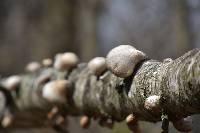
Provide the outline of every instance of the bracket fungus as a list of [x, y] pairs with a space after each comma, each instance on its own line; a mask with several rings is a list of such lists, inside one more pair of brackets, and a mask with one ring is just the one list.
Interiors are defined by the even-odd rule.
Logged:
[[85, 129], [87, 129], [90, 125], [91, 120], [90, 119], [88, 116], [82, 116], [80, 119], [80, 126]]
[[53, 63], [52, 59], [48, 58], [47, 58], [43, 60], [42, 63], [44, 67], [50, 67]]
[[47, 113], [47, 118], [51, 120], [51, 118], [52, 120], [54, 116], [55, 117], [57, 113], [58, 115], [59, 110], [57, 106], [55, 106], [50, 110], [51, 111]]
[[8, 77], [3, 84], [4, 84], [5, 88], [9, 90], [16, 90], [19, 86], [21, 82], [21, 77], [17, 75], [13, 75], [13, 76]]
[[147, 58], [146, 54], [136, 49], [132, 46], [128, 45], [120, 45], [120, 46], [113, 48], [108, 54], [106, 58], [106, 62], [108, 69], [112, 71], [115, 75], [119, 77], [124, 78], [131, 76], [134, 71], [134, 69], [138, 63], [142, 61]]
[[55, 68], [61, 71], [70, 70], [75, 67], [76, 67], [79, 61], [79, 59], [77, 55], [71, 52], [67, 52], [62, 54], [57, 54], [55, 57], [54, 68]]
[[1, 126], [5, 128], [10, 126], [12, 124], [13, 120], [14, 119], [12, 115], [6, 115], [8, 116], [4, 116], [1, 122]]
[[100, 76], [106, 69], [106, 62], [104, 57], [97, 57], [93, 59], [88, 63], [88, 68], [89, 68], [91, 72], [98, 76]]
[[40, 63], [36, 62], [29, 62], [31, 63], [27, 64], [26, 68], [25, 68], [27, 72], [34, 72], [40, 69], [41, 67]]
[[126, 119], [126, 123], [129, 129], [135, 133], [139, 133], [140, 131], [138, 123], [138, 120], [135, 115], [131, 114], [127, 116]]
[[67, 101], [67, 90], [70, 86], [70, 82], [67, 80], [56, 80], [54, 81], [48, 82], [48, 83], [44, 85], [43, 89], [42, 94], [43, 97], [50, 102], [55, 103], [66, 103]]
[[127, 125], [131, 126], [132, 125], [136, 124], [137, 122], [137, 121], [136, 117], [132, 114], [131, 114], [126, 117], [126, 121]]

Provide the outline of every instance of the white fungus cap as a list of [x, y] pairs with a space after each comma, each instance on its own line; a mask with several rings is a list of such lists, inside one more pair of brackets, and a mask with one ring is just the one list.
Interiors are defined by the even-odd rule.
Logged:
[[20, 85], [21, 81], [21, 77], [16, 75], [14, 75], [9, 77], [5, 80], [4, 84], [5, 88], [9, 90], [14, 90]]
[[108, 54], [106, 59], [106, 63], [108, 68], [109, 69], [117, 76], [123, 78], [130, 76], [133, 72], [136, 65], [143, 60], [147, 58], [146, 54], [136, 49], [132, 46], [128, 45], [120, 45], [120, 46], [113, 48]]
[[68, 70], [72, 69], [72, 68], [76, 67], [79, 61], [79, 59], [77, 55], [71, 52], [67, 52], [62, 54], [57, 54], [55, 57], [54, 67], [59, 70], [61, 71]]
[[93, 59], [88, 63], [88, 67], [91, 71], [92, 72], [98, 76], [100, 76], [106, 69], [106, 61], [104, 57], [97, 57]]
[[37, 62], [30, 62], [26, 67], [26, 71], [29, 72], [34, 72], [40, 69], [41, 67], [41, 65]]
[[81, 127], [86, 129], [87, 128], [90, 126], [90, 118], [87, 116], [82, 116], [80, 119], [80, 125]]
[[49, 82], [43, 87], [42, 95], [44, 98], [50, 102], [55, 103], [66, 103], [67, 101], [67, 89], [68, 89], [70, 85], [69, 81], [65, 80], [57, 80]]
[[136, 129], [138, 129], [138, 120], [134, 114], [131, 114], [127, 116], [126, 119], [126, 123], [128, 127], [131, 131], [136, 132]]
[[52, 59], [48, 58], [44, 59], [42, 62], [43, 66], [48, 67], [50, 67], [51, 66], [53, 62]]
[[144, 106], [147, 110], [154, 111], [158, 111], [160, 108], [159, 103], [160, 105], [160, 96], [155, 95], [148, 97], [145, 101]]
[[126, 119], [126, 123], [129, 125], [133, 125], [133, 127], [135, 123], [136, 125], [137, 121], [137, 118], [132, 114], [131, 114], [127, 116]]
[[1, 126], [4, 128], [6, 128], [10, 126], [13, 122], [14, 120], [14, 116], [11, 114], [6, 114], [3, 118], [1, 122]]

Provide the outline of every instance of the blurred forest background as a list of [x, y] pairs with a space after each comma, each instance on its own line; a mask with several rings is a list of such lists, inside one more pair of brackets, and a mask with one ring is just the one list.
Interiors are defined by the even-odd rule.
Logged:
[[[24, 66], [31, 61], [37, 61], [41, 62], [43, 58], [54, 58], [55, 53], [70, 51], [77, 53], [83, 62], [85, 62], [96, 56], [105, 56], [110, 49], [121, 44], [127, 44], [132, 45], [138, 49], [143, 51], [152, 58], [160, 60], [169, 57], [174, 59], [191, 49], [200, 48], [200, 0], [167, 0], [163, 1], [159, 0], [0, 0], [0, 58], [1, 56], [0, 71], [1, 75], [5, 76], [24, 72]], [[113, 130], [102, 128], [94, 122], [88, 130], [82, 130], [79, 126], [79, 122], [77, 118], [70, 118], [69, 132], [80, 132], [87, 133], [91, 132], [102, 133], [124, 133], [129, 132], [124, 123], [117, 124]], [[144, 133], [160, 133], [160, 124], [152, 124], [143, 122], [141, 126]], [[29, 132], [38, 133], [57, 133], [51, 129], [28, 129]], [[194, 117], [194, 132], [198, 133], [200, 129], [200, 118]], [[27, 129], [22, 129], [18, 129], [19, 133], [26, 133]], [[171, 132], [178, 132], [171, 128], [170, 128]], [[3, 132], [16, 132], [8, 130]]]

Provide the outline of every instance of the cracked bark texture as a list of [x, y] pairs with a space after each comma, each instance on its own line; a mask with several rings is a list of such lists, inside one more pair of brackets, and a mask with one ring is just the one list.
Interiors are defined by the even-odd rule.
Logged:
[[[78, 67], [69, 72], [60, 72], [52, 68], [43, 68], [38, 71], [21, 75], [22, 79], [20, 87], [16, 91], [8, 92], [5, 88], [1, 87], [1, 91], [6, 98], [6, 104], [2, 103], [1, 114], [4, 114], [4, 108], [9, 108], [14, 115], [15, 119], [11, 127], [32, 127], [49, 126], [52, 122], [46, 119], [46, 115], [54, 105], [43, 98], [41, 94], [44, 84], [39, 84], [38, 80], [41, 76], [50, 75], [51, 80], [62, 79], [68, 79], [72, 84], [71, 88], [68, 90], [67, 99], [67, 103], [61, 105], [57, 105], [62, 113], [74, 116], [79, 116], [84, 114], [92, 117], [107, 118], [111, 118], [116, 121], [121, 121], [125, 119], [127, 115], [132, 113], [140, 120], [152, 122], [156, 122], [161, 120], [162, 111], [168, 114], [169, 120], [174, 121], [192, 114], [199, 114], [200, 110], [200, 92], [200, 49], [195, 49], [190, 51], [179, 58], [175, 60], [165, 60], [161, 62], [154, 60], [146, 60], [140, 63], [133, 74], [127, 78], [120, 78], [116, 76], [109, 71], [106, 71], [102, 76], [98, 77], [91, 73], [87, 67], [87, 65], [83, 63], [78, 65]], [[144, 108], [145, 99], [153, 95], [161, 96], [160, 101], [160, 111], [150, 111]], [[6, 78], [1, 80], [2, 84]]]

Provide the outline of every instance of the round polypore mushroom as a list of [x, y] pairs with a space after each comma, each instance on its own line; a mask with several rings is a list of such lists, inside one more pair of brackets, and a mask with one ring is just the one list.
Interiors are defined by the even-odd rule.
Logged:
[[55, 122], [56, 125], [61, 125], [65, 123], [65, 118], [62, 116], [60, 115], [56, 117]]
[[55, 117], [57, 113], [58, 115], [59, 110], [57, 106], [54, 106], [51, 110], [51, 111], [47, 113], [47, 118], [51, 120], [51, 118], [52, 120], [54, 116]]
[[51, 66], [53, 62], [52, 59], [48, 58], [46, 60], [45, 58], [42, 62], [43, 66], [48, 67], [50, 67]]
[[12, 76], [11, 76], [5, 80], [4, 85], [6, 89], [11, 90], [16, 90], [19, 86], [21, 82], [21, 77], [16, 75]]
[[179, 131], [184, 132], [190, 132], [192, 129], [192, 120], [190, 116], [185, 118], [184, 118], [173, 122], [174, 127]]
[[91, 72], [98, 76], [100, 76], [106, 69], [106, 62], [104, 57], [97, 57], [93, 59], [88, 63], [88, 68], [89, 68]]
[[11, 114], [10, 110], [6, 110], [2, 120], [1, 122], [1, 126], [4, 128], [6, 128], [10, 126], [13, 122], [14, 121], [14, 117], [12, 113]]
[[150, 97], [146, 98], [144, 105], [145, 108], [150, 111], [155, 112], [159, 112], [160, 110], [160, 96], [154, 95], [152, 96], [148, 96]]
[[62, 54], [57, 54], [55, 58], [54, 67], [59, 70], [62, 71], [66, 70], [70, 70], [75, 67], [76, 67], [79, 61], [79, 59], [76, 54], [75, 54], [71, 52], [67, 52]]
[[126, 123], [129, 129], [134, 132], [137, 133], [140, 131], [138, 124], [138, 120], [135, 115], [131, 114], [127, 116], [126, 119]]
[[40, 69], [41, 67], [41, 65], [37, 62], [33, 62], [29, 63], [26, 67], [26, 71], [29, 72], [34, 72]]
[[80, 119], [80, 126], [83, 128], [87, 129], [89, 127], [90, 123], [90, 118], [87, 116], [82, 116]]
[[120, 46], [113, 48], [108, 54], [106, 60], [106, 62], [108, 69], [112, 71], [115, 75], [119, 77], [124, 78], [131, 76], [134, 71], [136, 65], [143, 60], [147, 58], [146, 54], [136, 49], [132, 46], [128, 45], [120, 45]]
[[13, 117], [11, 116], [5, 116], [1, 122], [2, 127], [7, 128], [5, 127], [9, 127], [12, 123], [13, 121]]
[[67, 102], [67, 90], [70, 86], [70, 82], [66, 80], [56, 80], [54, 81], [49, 82], [43, 87], [42, 94], [43, 98], [44, 98], [50, 102], [55, 103], [59, 103], [63, 104]]
[[136, 117], [132, 114], [128, 115], [126, 118], [126, 122], [128, 126], [132, 126], [136, 124], [138, 121]]

